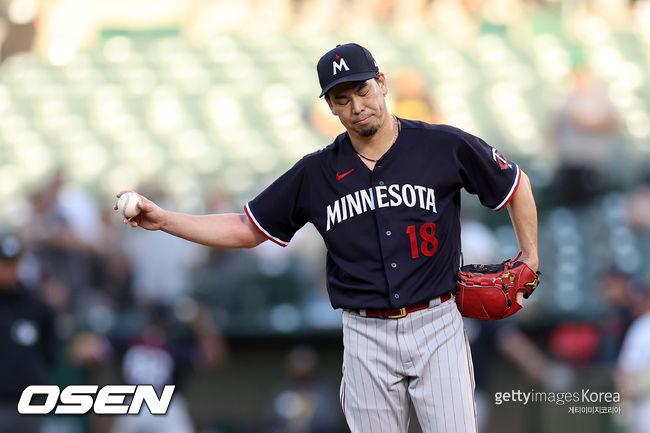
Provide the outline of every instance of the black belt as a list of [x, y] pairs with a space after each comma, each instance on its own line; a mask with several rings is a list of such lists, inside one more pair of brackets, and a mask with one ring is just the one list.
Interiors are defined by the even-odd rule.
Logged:
[[[363, 309], [355, 309], [349, 310], [355, 313], [367, 317], [386, 319], [395, 319], [402, 318], [413, 312], [429, 308], [430, 304], [429, 301], [402, 308], [396, 309], [374, 309], [374, 308], [362, 310]], [[441, 304], [452, 298], [450, 293], [446, 293], [440, 296], [440, 302]]]

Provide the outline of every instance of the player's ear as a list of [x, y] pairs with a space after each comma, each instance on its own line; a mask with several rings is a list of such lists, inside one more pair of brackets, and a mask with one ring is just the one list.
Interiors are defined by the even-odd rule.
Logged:
[[328, 105], [333, 115], [336, 115], [336, 113], [334, 113], [334, 110], [333, 105], [330, 99], [328, 94], [327, 93], [324, 97], [324, 98]]
[[383, 96], [386, 96], [388, 92], [388, 89], [385, 76], [383, 73], [379, 72], [377, 75], [376, 79], [379, 86], [382, 92]]

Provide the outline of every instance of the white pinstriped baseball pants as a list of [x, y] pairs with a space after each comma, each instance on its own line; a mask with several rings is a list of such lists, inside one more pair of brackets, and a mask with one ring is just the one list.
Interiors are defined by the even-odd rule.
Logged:
[[457, 309], [453, 298], [441, 304], [437, 298], [432, 300], [428, 309], [417, 311], [399, 319], [383, 319], [364, 317], [349, 311], [343, 311], [343, 331], [344, 345], [343, 376], [340, 393], [342, 407], [351, 433], [406, 433], [408, 429], [411, 400], [424, 433], [477, 433], [474, 397], [473, 366], [461, 316]]

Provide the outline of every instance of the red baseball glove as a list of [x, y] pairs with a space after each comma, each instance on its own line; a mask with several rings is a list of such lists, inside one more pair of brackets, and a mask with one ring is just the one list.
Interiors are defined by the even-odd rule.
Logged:
[[518, 291], [524, 291], [524, 298], [528, 298], [538, 285], [540, 272], [536, 272], [525, 263], [518, 260], [521, 254], [513, 260], [508, 260], [498, 264], [485, 265], [481, 264], [473, 264], [462, 266], [458, 274], [458, 280], [456, 292], [456, 302], [459, 310], [463, 316], [483, 320], [498, 320], [511, 316], [523, 307], [516, 301]]

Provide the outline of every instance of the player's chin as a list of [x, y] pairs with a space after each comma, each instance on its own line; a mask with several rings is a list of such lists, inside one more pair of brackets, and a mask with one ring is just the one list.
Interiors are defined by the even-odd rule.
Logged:
[[361, 121], [354, 123], [353, 125], [358, 134], [364, 137], [371, 137], [377, 133], [381, 126], [380, 121], [373, 116], [369, 116]]
[[374, 122], [360, 122], [352, 125], [355, 132], [359, 135], [363, 137], [371, 137], [376, 134], [380, 127], [381, 126]]
[[377, 126], [370, 126], [361, 130], [360, 129], [359, 134], [364, 137], [370, 137], [375, 135], [379, 129], [379, 127]]

